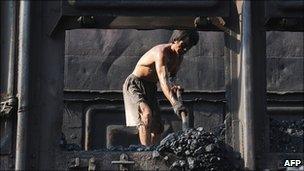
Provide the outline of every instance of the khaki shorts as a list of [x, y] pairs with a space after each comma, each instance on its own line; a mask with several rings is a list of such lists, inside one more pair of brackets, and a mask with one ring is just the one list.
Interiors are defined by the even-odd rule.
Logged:
[[152, 119], [150, 127], [152, 133], [155, 133], [160, 134], [163, 130], [163, 125], [161, 120], [160, 113], [159, 105], [157, 99], [157, 87], [156, 83], [139, 78], [132, 74], [127, 77], [123, 86], [123, 94], [125, 110], [126, 124], [128, 126], [139, 126], [144, 124], [141, 120], [141, 115], [139, 111], [139, 103], [141, 102], [145, 102], [150, 108], [152, 112]]

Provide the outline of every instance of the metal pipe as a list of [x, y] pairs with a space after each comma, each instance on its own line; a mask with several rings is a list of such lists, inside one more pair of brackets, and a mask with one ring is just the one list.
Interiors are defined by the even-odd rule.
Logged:
[[7, 87], [7, 91], [9, 95], [9, 96], [13, 96], [14, 90], [14, 73], [15, 55], [15, 49], [16, 41], [15, 43], [16, 37], [16, 1], [8, 1], [9, 9], [8, 7], [9, 13], [8, 11], [9, 28], [8, 32], [9, 38], [9, 46], [8, 55], [9, 59], [8, 64], [8, 74], [7, 83], [8, 83]]
[[15, 43], [16, 33], [16, 1], [3, 1], [5, 2], [1, 2], [1, 11], [2, 9], [1, 16], [2, 14], [1, 19], [2, 19], [1, 24], [1, 41], [5, 43], [1, 43], [1, 70], [3, 78], [1, 80], [1, 90], [6, 99], [12, 98], [14, 89], [14, 71], [15, 47], [16, 41]]
[[29, 90], [28, 86], [29, 84], [29, 53], [30, 45], [29, 47], [30, 39], [30, 7], [31, 1], [24, 0], [20, 1], [19, 14], [19, 35], [18, 39], [19, 43], [18, 60], [18, 74], [17, 93], [18, 101], [17, 124], [16, 148], [16, 153], [15, 170], [26, 170], [26, 158], [27, 136], [28, 118]]
[[252, 1], [248, 0], [243, 1], [243, 12], [242, 19], [243, 23], [242, 28], [242, 36], [241, 43], [242, 41], [241, 52], [241, 71], [240, 75], [241, 83], [240, 87], [241, 91], [240, 98], [240, 114], [243, 115], [243, 130], [244, 128], [243, 134], [244, 162], [245, 168], [251, 170], [255, 170], [255, 153], [254, 130], [254, 99], [255, 95], [253, 89], [254, 80], [253, 77], [253, 57], [254, 59], [253, 52], [253, 30], [252, 17], [253, 19], [252, 12]]

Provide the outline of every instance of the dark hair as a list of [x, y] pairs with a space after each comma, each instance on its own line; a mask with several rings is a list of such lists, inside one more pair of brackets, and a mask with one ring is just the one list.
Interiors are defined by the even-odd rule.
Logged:
[[174, 30], [170, 39], [170, 42], [179, 41], [183, 41], [189, 45], [191, 47], [197, 44], [197, 43], [199, 39], [199, 35], [197, 31], [195, 30]]

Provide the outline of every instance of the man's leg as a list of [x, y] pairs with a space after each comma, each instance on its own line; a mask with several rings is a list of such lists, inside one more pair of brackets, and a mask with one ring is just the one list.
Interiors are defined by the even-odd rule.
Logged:
[[144, 102], [140, 102], [139, 107], [140, 118], [142, 123], [143, 124], [139, 125], [139, 138], [142, 145], [149, 146], [151, 145], [151, 131], [150, 131], [152, 116], [152, 112], [149, 106], [149, 105]]

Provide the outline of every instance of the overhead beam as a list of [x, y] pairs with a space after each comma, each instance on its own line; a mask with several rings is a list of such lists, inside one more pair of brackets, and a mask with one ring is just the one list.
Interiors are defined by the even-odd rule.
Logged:
[[68, 0], [69, 4], [74, 7], [84, 9], [88, 8], [90, 9], [94, 8], [95, 9], [101, 9], [110, 8], [119, 9], [124, 8], [129, 9], [148, 8], [150, 9], [155, 8], [159, 9], [170, 8], [178, 9], [195, 8], [200, 8], [198, 9], [207, 8], [213, 8], [219, 5], [220, 1], [218, 0], [205, 1], [197, 0], [186, 1], [154, 0], [123, 0], [125, 1], [117, 0], [103, 0], [97, 1], [89, 0], [83, 1], [85, 0]]
[[199, 0], [193, 1], [185, 1], [177, 0], [179, 1], [165, 0], [132, 0], [134, 1], [126, 0], [125, 1], [117, 0], [86, 1], [84, 0], [71, 0], [69, 1], [62, 1], [62, 12], [64, 16], [86, 15], [90, 15], [113, 16], [216, 16], [227, 17], [229, 13], [229, 7], [230, 1], [213, 0], [203, 1]]

